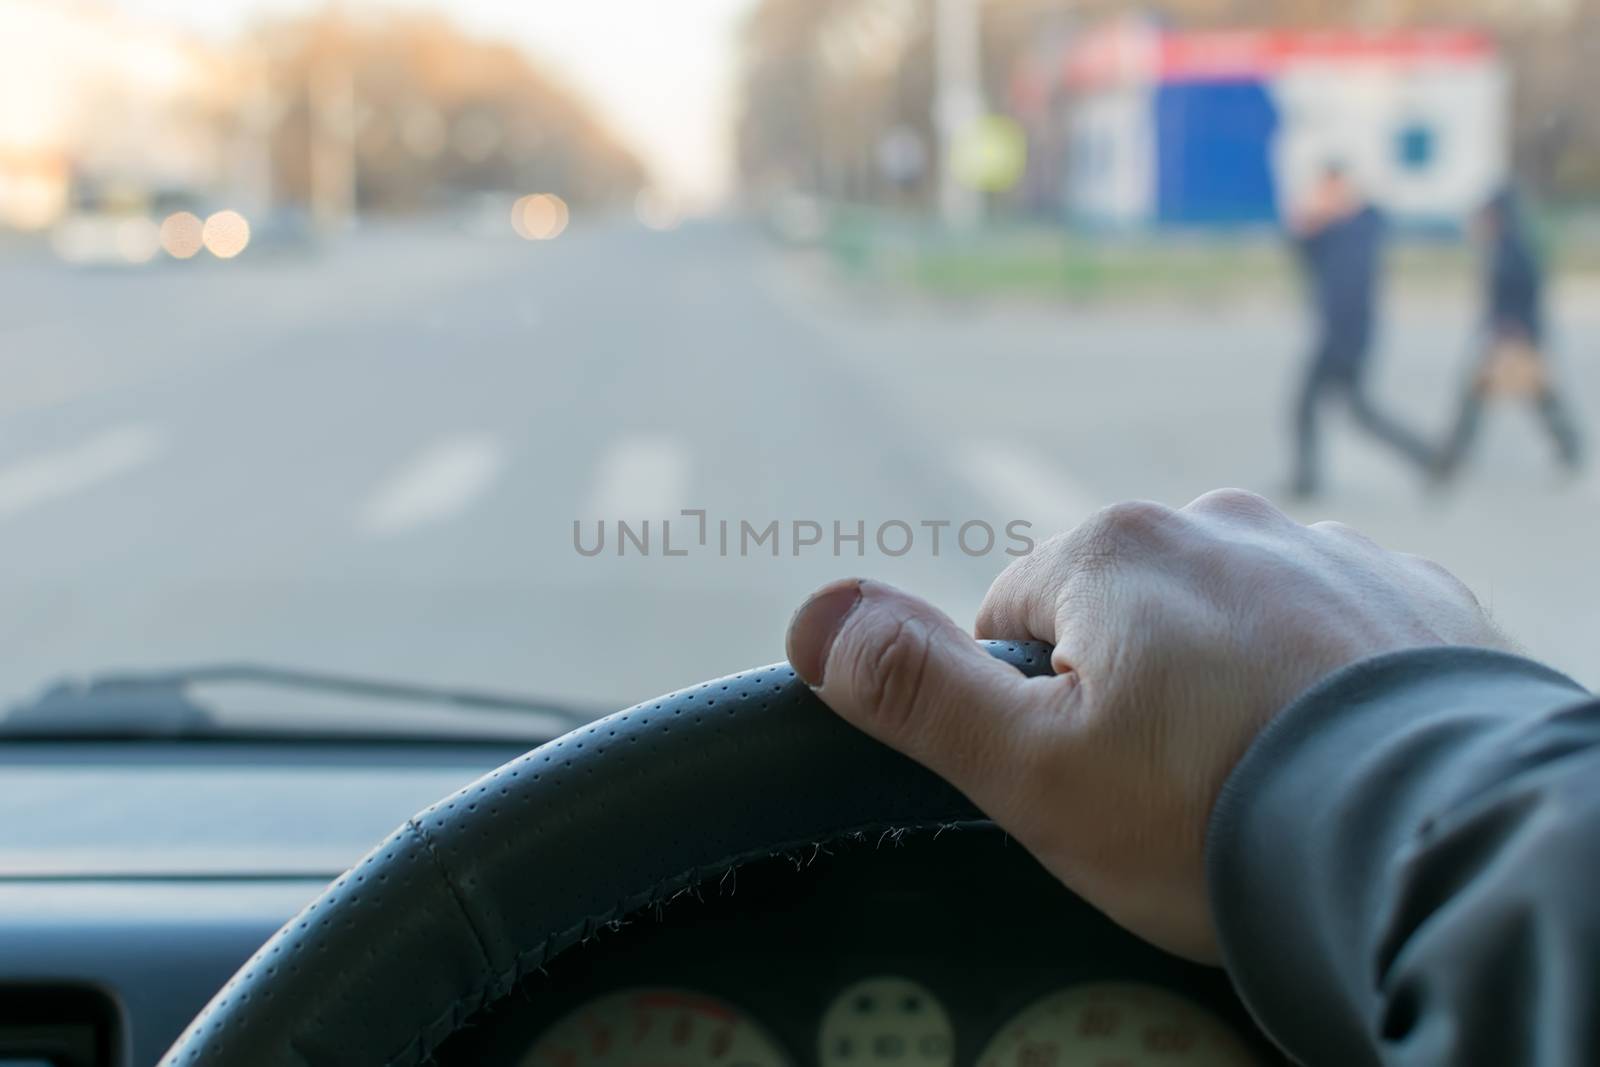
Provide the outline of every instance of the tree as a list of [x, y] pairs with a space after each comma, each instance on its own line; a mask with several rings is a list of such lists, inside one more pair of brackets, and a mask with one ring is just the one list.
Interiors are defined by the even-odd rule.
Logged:
[[845, 199], [871, 199], [883, 193], [875, 157], [881, 135], [894, 126], [910, 126], [932, 135], [927, 105], [932, 93], [925, 0], [762, 0], [747, 18], [742, 31], [742, 108], [737, 129], [738, 166], [746, 187], [753, 190], [799, 189]]
[[261, 57], [268, 94], [276, 103], [271, 153], [274, 193], [279, 200], [311, 201], [322, 151], [345, 156], [357, 206], [366, 211], [413, 211], [458, 194], [481, 190], [550, 191], [578, 205], [629, 198], [647, 181], [642, 165], [573, 95], [540, 73], [513, 46], [467, 38], [442, 17], [420, 14], [350, 16], [333, 13], [266, 24], [253, 36], [251, 51]]

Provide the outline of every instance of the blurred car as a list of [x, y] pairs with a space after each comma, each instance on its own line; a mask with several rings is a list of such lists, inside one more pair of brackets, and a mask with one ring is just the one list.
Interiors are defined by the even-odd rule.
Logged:
[[56, 254], [67, 263], [94, 266], [137, 266], [152, 261], [160, 250], [161, 240], [158, 216], [154, 214], [154, 200], [133, 190], [87, 186], [80, 186], [72, 197], [69, 209], [57, 222], [51, 234], [51, 244]]

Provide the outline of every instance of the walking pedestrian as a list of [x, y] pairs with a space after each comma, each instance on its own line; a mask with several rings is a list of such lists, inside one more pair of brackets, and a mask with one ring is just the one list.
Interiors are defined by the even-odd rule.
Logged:
[[1424, 471], [1435, 465], [1434, 452], [1421, 437], [1374, 405], [1366, 388], [1386, 221], [1361, 195], [1340, 164], [1326, 165], [1312, 194], [1291, 223], [1292, 234], [1306, 273], [1317, 324], [1317, 337], [1295, 408], [1295, 462], [1291, 491], [1302, 499], [1316, 494], [1320, 483], [1318, 417], [1323, 401], [1330, 397], [1344, 400], [1358, 425]]
[[1571, 473], [1581, 464], [1581, 441], [1570, 410], [1556, 388], [1545, 356], [1544, 273], [1531, 232], [1514, 192], [1509, 187], [1493, 196], [1479, 212], [1475, 231], [1485, 247], [1484, 296], [1486, 307], [1481, 353], [1468, 383], [1452, 432], [1438, 459], [1438, 475], [1442, 481], [1456, 475], [1480, 427], [1483, 408], [1490, 398], [1502, 397], [1532, 402], [1554, 443], [1560, 464]]

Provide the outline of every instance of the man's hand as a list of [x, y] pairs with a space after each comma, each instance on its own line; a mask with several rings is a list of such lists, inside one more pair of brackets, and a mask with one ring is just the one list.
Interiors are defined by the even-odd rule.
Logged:
[[1445, 644], [1507, 647], [1468, 589], [1436, 563], [1387, 550], [1337, 522], [1300, 526], [1255, 494], [1220, 489], [1176, 510], [1145, 502], [1112, 506], [1009, 567], [993, 584], [979, 613], [976, 637], [1051, 642], [1056, 677], [1028, 679], [993, 658], [932, 605], [874, 581], [848, 580], [826, 585], [801, 607], [790, 624], [787, 650], [793, 666], [843, 718], [947, 778], [1015, 837], [1070, 888], [1141, 937], [1191, 958], [1213, 962], [1218, 952], [1205, 891], [1203, 852], [1207, 821], [1221, 784], [1268, 720], [1318, 679], [1360, 658], [1411, 647]]

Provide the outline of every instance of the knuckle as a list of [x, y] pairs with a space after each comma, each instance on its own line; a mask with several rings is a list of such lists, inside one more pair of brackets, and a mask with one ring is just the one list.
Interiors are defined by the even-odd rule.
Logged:
[[1335, 520], [1323, 520], [1312, 524], [1309, 528], [1323, 535], [1366, 548], [1376, 548], [1380, 547], [1376, 541], [1356, 528]]
[[1066, 579], [1060, 584], [1064, 587], [1085, 582], [1094, 584], [1136, 559], [1148, 556], [1152, 550], [1170, 539], [1170, 525], [1178, 513], [1162, 505], [1145, 501], [1130, 501], [1103, 508], [1074, 530], [1062, 556], [1060, 570]]
[[1236, 488], [1220, 488], [1203, 494], [1186, 506], [1185, 510], [1259, 520], [1279, 518], [1283, 515], [1269, 500], [1259, 494]]
[[1175, 514], [1173, 510], [1158, 503], [1147, 501], [1127, 501], [1111, 505], [1100, 510], [1085, 523], [1090, 542], [1103, 545], [1115, 545], [1130, 541], [1141, 541], [1150, 537], [1170, 522]]
[[1068, 531], [1056, 533], [1041, 543], [1034, 553], [1011, 564], [996, 581], [991, 591], [1010, 592], [1037, 588], [1043, 585], [1059, 584], [1072, 569], [1073, 562], [1079, 551], [1086, 523]]
[[1481, 602], [1473, 590], [1453, 572], [1437, 561], [1424, 556], [1408, 553], [1396, 553], [1400, 558], [1413, 567], [1439, 582], [1456, 594], [1462, 597], [1474, 607], [1481, 609]]
[[925, 697], [930, 642], [927, 630], [920, 620], [901, 618], [894, 621], [877, 634], [864, 651], [860, 673], [862, 698], [874, 717], [890, 731], [902, 731], [911, 720], [915, 709]]
[[1070, 548], [1073, 530], [1055, 532], [1041, 542], [1034, 553], [1011, 564], [1002, 575], [1013, 574], [1024, 574], [1038, 567], [1055, 565]]

